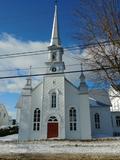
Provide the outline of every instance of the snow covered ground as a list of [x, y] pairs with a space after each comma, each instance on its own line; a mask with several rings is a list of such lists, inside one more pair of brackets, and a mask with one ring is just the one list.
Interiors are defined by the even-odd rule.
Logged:
[[19, 153], [76, 153], [99, 154], [113, 154], [117, 155], [120, 154], [120, 138], [113, 140], [107, 140], [101, 141], [103, 140], [97, 141], [84, 142], [80, 141], [44, 141], [26, 142], [18, 143], [17, 140], [17, 136], [19, 135], [11, 135], [13, 136], [0, 137], [0, 154], [4, 154]]
[[3, 136], [5, 137], [0, 137], [0, 142], [4, 142], [13, 141], [17, 141], [18, 137], [18, 134], [13, 134], [15, 135]]

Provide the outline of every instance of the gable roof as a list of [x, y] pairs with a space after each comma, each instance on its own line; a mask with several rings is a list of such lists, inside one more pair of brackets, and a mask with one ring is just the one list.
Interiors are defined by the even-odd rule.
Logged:
[[38, 88], [42, 83], [43, 85], [43, 81], [42, 81], [32, 89], [32, 92]]
[[[111, 105], [111, 104], [108, 93], [104, 90], [102, 89], [93, 89], [89, 91], [89, 97], [90, 107], [110, 107]], [[71, 85], [75, 90], [79, 92], [79, 89], [71, 82], [69, 80], [65, 78], [65, 81]]]
[[72, 87], [78, 91], [80, 90], [71, 82], [66, 78], [65, 77], [65, 81], [71, 85]]

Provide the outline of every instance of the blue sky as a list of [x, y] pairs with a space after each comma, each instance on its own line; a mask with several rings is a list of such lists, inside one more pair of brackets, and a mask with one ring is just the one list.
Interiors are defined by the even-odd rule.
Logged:
[[[0, 32], [6, 32], [10, 34], [14, 34], [17, 37], [25, 41], [28, 40], [32, 40], [37, 41], [35, 40], [47, 41], [49, 40], [51, 32], [52, 21], [54, 10], [54, 0], [21, 0], [23, 1], [17, 0], [0, 0], [0, 28]], [[71, 34], [74, 23], [73, 22], [73, 13], [79, 2], [79, 0], [72, 0], [68, 1], [64, 0], [60, 0], [58, 1], [59, 11], [59, 22], [61, 33], [61, 39], [64, 39], [63, 43], [66, 45], [70, 43], [73, 43], [72, 36]]]
[[[46, 49], [50, 40], [53, 20], [54, 8], [54, 0], [0, 0], [0, 54], [27, 51], [42, 49]], [[79, 3], [79, 0], [58, 0], [59, 14], [59, 21], [60, 35], [62, 42], [63, 46], [69, 46], [75, 43], [73, 39], [72, 40], [72, 35], [74, 31], [74, 18], [73, 14]], [[0, 80], [0, 103], [4, 103], [7, 109], [12, 116], [15, 117], [15, 106], [18, 99], [21, 88], [24, 87], [25, 79], [17, 79], [13, 80]], [[21, 58], [11, 59], [5, 59], [1, 60], [0, 67], [2, 69], [9, 69], [29, 67], [32, 63], [33, 68], [36, 64], [43, 63], [40, 65], [44, 65], [43, 62], [39, 62], [38, 56], [37, 58], [29, 58], [25, 59]], [[10, 73], [12, 72], [5, 72], [0, 74], [0, 76], [15, 75], [17, 72]], [[67, 61], [71, 64], [71, 62], [68, 58]], [[72, 63], [77, 63], [75, 62], [71, 61]]]

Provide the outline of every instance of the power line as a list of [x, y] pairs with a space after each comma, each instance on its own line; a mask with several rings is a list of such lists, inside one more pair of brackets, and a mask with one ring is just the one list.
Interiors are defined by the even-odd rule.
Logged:
[[[50, 53], [49, 50], [36, 50], [38, 51], [33, 51], [19, 52], [7, 54], [0, 54], [0, 59], [11, 58], [21, 57], [28, 56], [32, 56], [46, 54]], [[99, 44], [95, 43], [89, 43], [91, 44], [87, 44], [74, 46], [65, 47], [64, 50], [65, 51], [66, 50], [73, 51], [82, 49], [89, 48], [94, 46], [94, 47]], [[109, 45], [110, 43], [110, 41], [104, 41], [99, 43], [102, 44]]]
[[1, 68], [0, 72], [9, 72], [13, 71], [13, 72], [25, 70], [29, 70], [29, 68], [20, 68], [22, 69], [18, 68], [14, 68], [16, 69], [4, 69], [2, 70]]
[[[39, 72], [39, 74], [25, 75], [20, 75], [10, 76], [6, 76], [0, 77], [0, 79], [8, 79], [21, 78], [32, 76], [33, 77], [43, 76], [50, 75], [55, 75], [68, 74], [76, 73], [87, 72], [100, 71], [104, 69], [98, 68], [94, 69], [90, 69], [84, 70], [68, 71], [64, 72], [48, 73], [44, 73], [40, 74]], [[113, 69], [113, 67], [108, 67], [104, 68], [107, 70]]]
[[38, 51], [32, 51], [22, 52], [18, 52], [10, 54], [3, 54], [1, 55], [0, 53], [0, 59], [11, 58], [21, 57], [28, 56], [39, 55], [44, 54], [48, 54], [49, 53], [48, 50], [40, 50]]
[[[16, 68], [14, 69], [6, 69], [0, 70], [0, 72], [7, 72], [11, 71], [15, 72], [20, 71], [26, 71], [30, 69], [31, 68]], [[32, 70], [39, 69], [44, 69], [42, 68], [46, 69], [50, 67], [40, 66], [42, 67], [32, 67]], [[79, 64], [73, 64], [69, 65], [65, 65], [66, 67], [79, 66], [81, 65]]]
[[[40, 50], [38, 51], [27, 52], [23, 52], [8, 54], [3, 54], [1, 55], [0, 53], [0, 59], [13, 58], [21, 57], [32, 56], [36, 56], [48, 54], [51, 53], [47, 50]], [[77, 47], [74, 48], [68, 50], [70, 51], [75, 51], [79, 50], [79, 48], [75, 48]], [[67, 50], [68, 51], [67, 49], [64, 49], [64, 51]]]

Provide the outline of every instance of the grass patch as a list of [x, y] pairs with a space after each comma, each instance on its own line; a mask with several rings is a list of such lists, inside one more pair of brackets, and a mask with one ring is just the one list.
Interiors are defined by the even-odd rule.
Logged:
[[120, 160], [120, 156], [119, 155], [115, 156], [117, 155], [96, 155], [98, 154], [94, 155], [80, 154], [12, 154], [10, 155], [0, 155], [0, 160], [29, 160], [27, 159], [32, 160]]

